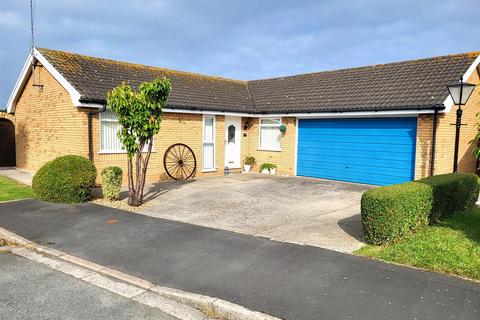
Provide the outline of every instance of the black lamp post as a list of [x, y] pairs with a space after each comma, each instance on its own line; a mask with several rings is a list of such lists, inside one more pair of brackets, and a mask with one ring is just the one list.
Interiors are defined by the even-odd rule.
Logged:
[[462, 81], [464, 79], [460, 79], [459, 83], [448, 85], [447, 87], [454, 104], [458, 106], [456, 114], [456, 122], [454, 125], [456, 126], [455, 147], [454, 152], [454, 156], [453, 173], [457, 172], [458, 158], [459, 141], [460, 135], [460, 129], [462, 125], [461, 121], [463, 110], [462, 112], [461, 106], [466, 104], [476, 85]]

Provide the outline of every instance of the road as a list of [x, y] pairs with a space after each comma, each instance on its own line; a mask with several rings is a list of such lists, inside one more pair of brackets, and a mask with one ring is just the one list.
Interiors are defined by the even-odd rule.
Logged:
[[480, 313], [480, 284], [454, 277], [391, 264], [316, 247], [291, 244], [158, 218], [154, 218], [92, 204], [72, 205], [53, 204], [34, 200], [25, 200], [0, 204], [0, 226], [23, 237], [82, 258], [144, 279], [156, 284], [219, 298], [284, 319], [298, 320], [303, 319], [321, 320], [338, 319], [398, 320], [411, 319], [449, 319], [478, 320]]

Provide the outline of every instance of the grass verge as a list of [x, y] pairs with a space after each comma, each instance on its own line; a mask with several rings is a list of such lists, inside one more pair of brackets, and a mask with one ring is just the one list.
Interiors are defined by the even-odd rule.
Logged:
[[383, 260], [427, 269], [438, 272], [453, 274], [469, 278], [480, 280], [480, 208], [473, 208], [463, 213], [459, 213], [455, 215], [440, 221], [434, 225], [426, 227], [404, 237], [397, 242], [389, 245], [379, 246], [367, 245], [354, 252], [359, 255], [366, 256]]
[[24, 185], [4, 176], [0, 176], [0, 202], [3, 201], [15, 200], [22, 199], [33, 198], [34, 196], [33, 190], [28, 186]]

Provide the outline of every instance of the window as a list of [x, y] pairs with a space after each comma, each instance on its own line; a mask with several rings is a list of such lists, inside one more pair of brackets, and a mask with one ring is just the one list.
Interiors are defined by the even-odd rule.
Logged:
[[215, 170], [215, 116], [204, 116], [203, 125], [203, 166], [202, 164], [203, 171], [211, 171]]
[[[115, 113], [110, 110], [105, 111], [100, 113], [100, 153], [124, 153], [126, 152], [118, 137], [118, 133], [122, 127], [118, 122]], [[144, 147], [143, 152], [148, 152], [148, 143], [146, 143]]]
[[121, 130], [121, 126], [118, 122], [115, 113], [109, 110], [105, 110], [107, 111], [100, 113], [100, 152], [109, 152], [113, 153], [118, 152], [125, 152], [117, 134]]
[[281, 124], [281, 118], [260, 118], [260, 149], [263, 150], [280, 151], [281, 132], [280, 132], [279, 128]]
[[228, 128], [228, 143], [235, 143], [235, 133], [236, 129], [234, 125], [230, 125]]

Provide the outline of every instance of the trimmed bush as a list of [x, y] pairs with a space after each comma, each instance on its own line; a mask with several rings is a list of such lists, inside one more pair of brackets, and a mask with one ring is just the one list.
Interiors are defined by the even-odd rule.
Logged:
[[475, 174], [456, 173], [431, 177], [417, 181], [401, 184], [371, 189], [362, 195], [361, 206], [362, 224], [366, 241], [373, 244], [381, 244], [393, 242], [408, 232], [435, 222], [439, 219], [467, 209], [473, 206], [477, 200], [479, 193], [478, 178]]
[[478, 177], [474, 174], [462, 173], [455, 173], [453, 174], [447, 174], [430, 177], [420, 180], [419, 182], [427, 185], [432, 188], [433, 196], [433, 206], [430, 218], [431, 222], [435, 222], [443, 217], [450, 216], [458, 212], [462, 212], [471, 207], [475, 204], [479, 195]]
[[88, 200], [95, 185], [96, 173], [96, 169], [92, 162], [86, 158], [74, 155], [67, 155], [55, 159], [44, 164], [38, 171], [33, 178], [32, 187], [37, 198], [47, 201], [65, 203], [80, 203]]
[[392, 242], [400, 237], [404, 234], [419, 227], [426, 226], [429, 221], [429, 217], [432, 207], [432, 195], [431, 188], [427, 185], [416, 182], [408, 183], [377, 188], [371, 189], [364, 193], [361, 200], [361, 212], [363, 229], [366, 241], [373, 244], [380, 244]]
[[119, 198], [120, 190], [122, 183], [122, 175], [123, 173], [121, 168], [115, 166], [111, 166], [103, 169], [101, 173], [102, 179], [102, 190], [103, 196], [107, 199], [111, 201], [118, 200]]

